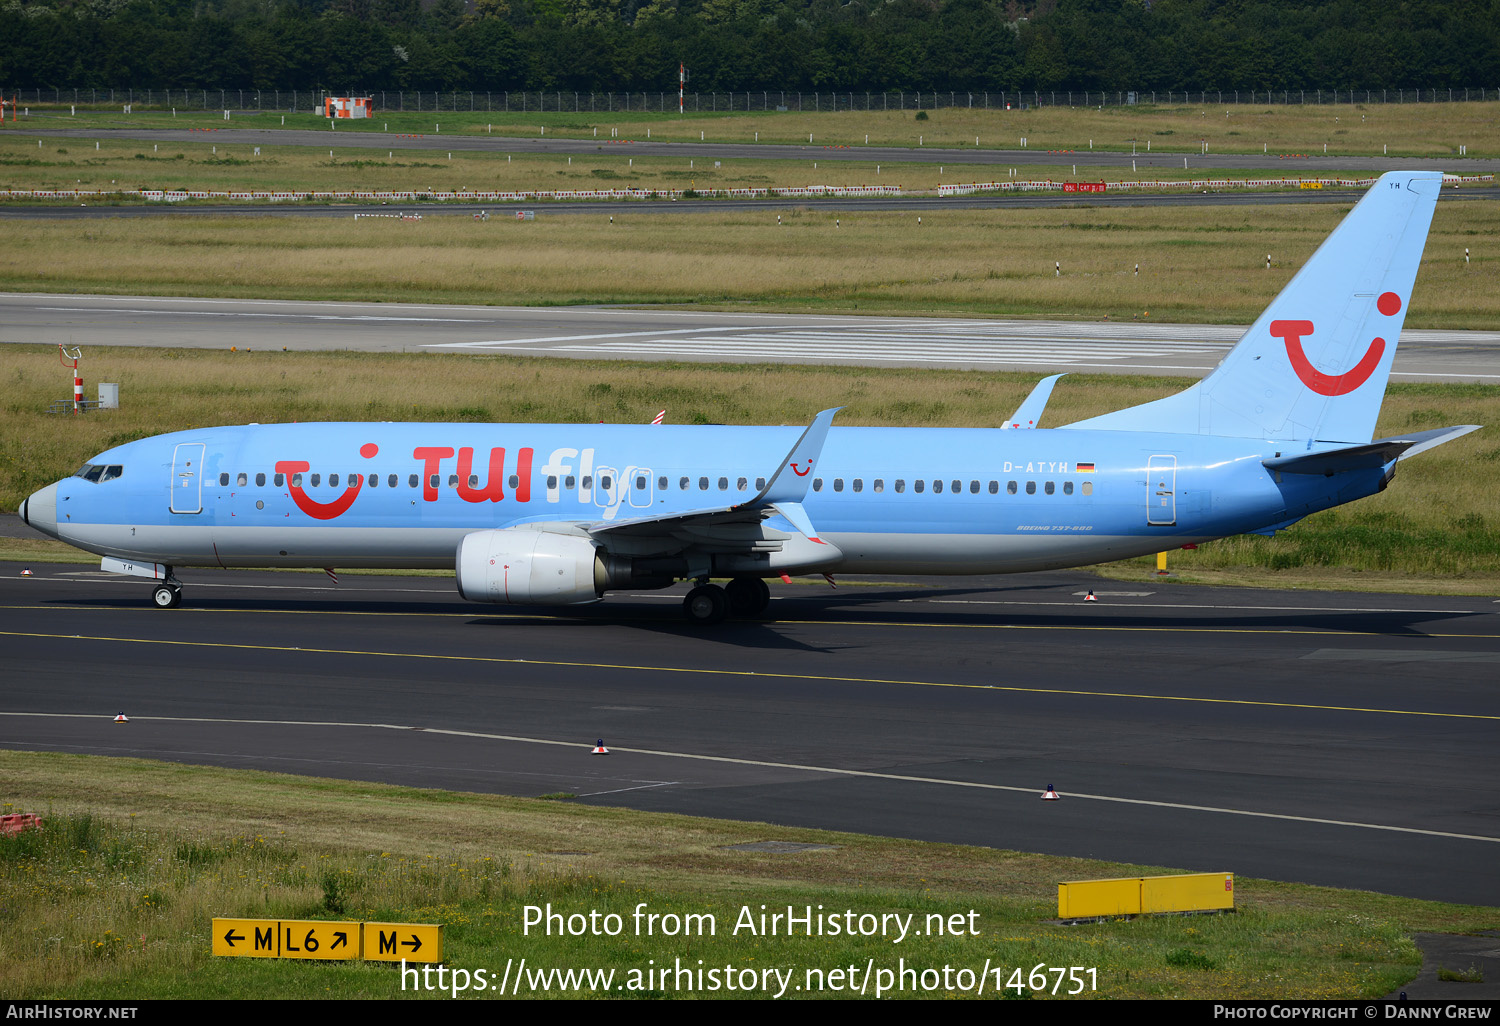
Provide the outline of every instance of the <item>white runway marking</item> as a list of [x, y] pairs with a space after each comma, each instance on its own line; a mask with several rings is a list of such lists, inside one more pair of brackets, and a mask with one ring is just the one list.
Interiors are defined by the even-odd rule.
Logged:
[[[611, 752], [767, 768], [816, 774], [1028, 794], [1036, 798], [1041, 791], [1037, 785], [1011, 785], [822, 766], [658, 750], [615, 747]], [[1094, 801], [1380, 831], [1500, 844], [1500, 837], [1249, 810], [1095, 794], [1063, 792], [1068, 799]], [[333, 721], [314, 721], [193, 717], [135, 717], [132, 722], [207, 723], [391, 730], [417, 730], [425, 733], [517, 743], [567, 747], [585, 752], [589, 746], [579, 742], [395, 724]], [[101, 720], [108, 720], [107, 714], [52, 713], [0, 711], [0, 716]]]
[[[1147, 358], [1221, 355], [1239, 336], [1240, 328], [1217, 328], [1205, 333], [1215, 337], [1204, 340], [1183, 340], [1170, 337], [1171, 329], [1131, 325], [1123, 334], [1099, 337], [1099, 326], [989, 324], [982, 322], [940, 322], [892, 326], [832, 328], [823, 325], [741, 326], [559, 335], [508, 340], [428, 344], [425, 348], [515, 352], [519, 351], [585, 353], [620, 356], [703, 357], [760, 360], [809, 360], [844, 363], [932, 363], [1001, 364], [1025, 362], [1077, 365]], [[1158, 369], [1203, 370], [1199, 367], [1172, 364]]]

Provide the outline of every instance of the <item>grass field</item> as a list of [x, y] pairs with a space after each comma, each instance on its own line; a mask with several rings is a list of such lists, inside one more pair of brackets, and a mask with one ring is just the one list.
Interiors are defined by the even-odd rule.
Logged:
[[[965, 967], [978, 974], [988, 958], [1008, 981], [1015, 967], [1076, 966], [1096, 968], [1099, 998], [1376, 998], [1414, 977], [1421, 963], [1412, 931], [1471, 932], [1500, 926], [1500, 910], [1237, 878], [1235, 915], [1149, 918], [1073, 927], [1055, 925], [1057, 882], [1148, 873], [1167, 869], [574, 805], [566, 801], [500, 797], [117, 759], [0, 751], [0, 775], [7, 781], [4, 811], [41, 812], [45, 830], [0, 839], [0, 898], [12, 924], [0, 937], [10, 999], [286, 998], [439, 996], [402, 992], [399, 971], [379, 964], [216, 958], [209, 954], [212, 916], [441, 923], [448, 966], [500, 975], [509, 958], [539, 969], [615, 969], [620, 986], [649, 963], [777, 968], [803, 985], [808, 970], [853, 965]], [[961, 915], [963, 934], [890, 939], [732, 935], [741, 907], [762, 905], [874, 913]], [[556, 911], [618, 913], [628, 925], [639, 902], [651, 911], [715, 915], [714, 937], [635, 936], [629, 925], [619, 937], [545, 937], [523, 930], [524, 906], [550, 903]], [[767, 840], [823, 844], [832, 849], [781, 855], [728, 850], [730, 845]], [[675, 989], [644, 986], [639, 995], [675, 996]], [[1048, 997], [1023, 986], [1019, 997]]]
[[[68, 473], [106, 447], [152, 434], [210, 424], [331, 420], [644, 423], [665, 405], [672, 423], [804, 423], [815, 410], [843, 404], [839, 424], [943, 427], [1000, 425], [1025, 396], [1038, 377], [1031, 374], [763, 365], [749, 368], [691, 364], [559, 361], [488, 356], [95, 349], [86, 354], [87, 380], [119, 382], [123, 409], [77, 417], [47, 415], [47, 404], [67, 392], [54, 351], [40, 347], [0, 346], [0, 381], [6, 386], [0, 413], [0, 508], [13, 511], [28, 493]], [[1490, 426], [1404, 463], [1387, 492], [1314, 516], [1274, 539], [1239, 537], [1172, 554], [1171, 570], [1225, 582], [1469, 593], [1500, 592], [1500, 477], [1487, 471], [1500, 462], [1500, 387], [1476, 385], [1392, 384], [1376, 436], [1464, 423]], [[1049, 405], [1044, 425], [1054, 426], [1161, 397], [1186, 387], [1188, 380], [1076, 374], [1062, 380]], [[15, 558], [39, 558], [63, 548], [49, 542], [9, 548]], [[1144, 576], [1154, 564], [1150, 560], [1114, 565], [1113, 573]]]
[[[1348, 210], [1342, 206], [1091, 208], [926, 212], [921, 221], [907, 213], [755, 212], [659, 217], [645, 204], [639, 214], [556, 217], [533, 221], [433, 218], [418, 222], [344, 219], [170, 218], [70, 221], [8, 220], [6, 246], [0, 249], [0, 290], [537, 305], [584, 303], [665, 303], [780, 310], [1233, 323], [1249, 324]], [[1444, 201], [1438, 208], [1407, 322], [1411, 327], [1494, 328], [1500, 321], [1500, 203]]]
[[803, 111], [665, 114], [632, 112], [402, 112], [382, 110], [366, 122], [342, 121], [330, 131], [327, 119], [311, 113], [233, 112], [228, 122], [219, 111], [142, 111], [126, 116], [118, 109], [82, 109], [74, 116], [67, 105], [38, 107], [5, 132], [23, 135], [28, 128], [82, 127], [103, 130], [128, 128], [308, 128], [327, 131], [332, 139], [366, 129], [379, 134], [480, 134], [540, 137], [544, 133], [570, 139], [634, 140], [672, 141], [753, 142], [823, 146], [937, 146], [992, 149], [1017, 149], [1025, 137], [1029, 149], [1114, 150], [1142, 150], [1197, 154], [1206, 142], [1211, 153], [1308, 154], [1367, 155], [1450, 156], [1466, 145], [1469, 157], [1493, 157], [1500, 153], [1500, 103], [1384, 104], [1144, 104], [1133, 107], [1043, 107], [1025, 111], [972, 108], [946, 108], [918, 111], [813, 112], [810, 92]]
[[[633, 189], [653, 191], [732, 189], [787, 189], [811, 186], [895, 185], [907, 194], [931, 192], [945, 184], [999, 181], [1166, 181], [1317, 177], [1296, 160], [1272, 171], [1141, 167], [1137, 174], [1127, 155], [1118, 167], [1078, 169], [1066, 154], [1056, 154], [1056, 163], [1009, 168], [983, 164], [832, 160], [816, 147], [799, 157], [707, 159], [689, 153], [674, 158], [633, 156], [628, 148], [601, 146], [588, 155], [510, 154], [498, 151], [422, 150], [372, 148], [368, 137], [329, 137], [328, 149], [307, 146], [127, 141], [106, 134], [95, 140], [55, 139], [0, 135], [0, 190], [74, 189], [103, 191], [161, 190], [554, 191]], [[132, 197], [97, 197], [91, 203], [140, 204], [147, 201]], [[195, 200], [192, 205], [207, 207], [226, 199]], [[1493, 183], [1474, 183], [1468, 188], [1491, 188]]]

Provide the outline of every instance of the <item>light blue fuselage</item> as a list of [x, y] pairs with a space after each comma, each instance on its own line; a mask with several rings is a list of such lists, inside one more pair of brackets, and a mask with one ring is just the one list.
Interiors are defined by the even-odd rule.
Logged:
[[[225, 427], [174, 433], [118, 446], [90, 462], [120, 469], [110, 480], [65, 479], [53, 487], [55, 534], [66, 542], [103, 555], [173, 565], [451, 568], [458, 543], [470, 532], [533, 523], [609, 524], [618, 520], [729, 506], [752, 498], [800, 434], [796, 427], [333, 423]], [[949, 574], [1027, 571], [1089, 564], [1272, 527], [1380, 490], [1391, 467], [1325, 477], [1275, 474], [1261, 463], [1282, 454], [1277, 443], [1203, 435], [1091, 430], [1027, 430], [836, 427], [831, 429], [802, 506], [821, 536], [842, 555], [828, 571]], [[46, 530], [45, 490], [29, 500], [31, 520]]]

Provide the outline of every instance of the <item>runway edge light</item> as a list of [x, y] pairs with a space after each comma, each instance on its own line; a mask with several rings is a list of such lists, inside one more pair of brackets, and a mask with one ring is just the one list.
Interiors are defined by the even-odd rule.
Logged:
[[116, 723], [125, 723], [129, 722], [128, 717], [121, 711], [112, 721]]
[[591, 754], [600, 755], [605, 755], [609, 754], [602, 738], [599, 738], [596, 745], [592, 750]]
[[1060, 800], [1060, 797], [1055, 790], [1052, 785], [1049, 784], [1045, 792], [1042, 796], [1042, 800]]

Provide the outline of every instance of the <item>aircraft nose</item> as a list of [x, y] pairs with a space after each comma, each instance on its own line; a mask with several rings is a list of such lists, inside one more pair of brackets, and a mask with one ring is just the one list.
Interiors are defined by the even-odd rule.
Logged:
[[53, 537], [58, 537], [56, 518], [56, 499], [57, 483], [42, 488], [23, 501], [21, 512], [22, 518], [29, 526]]

